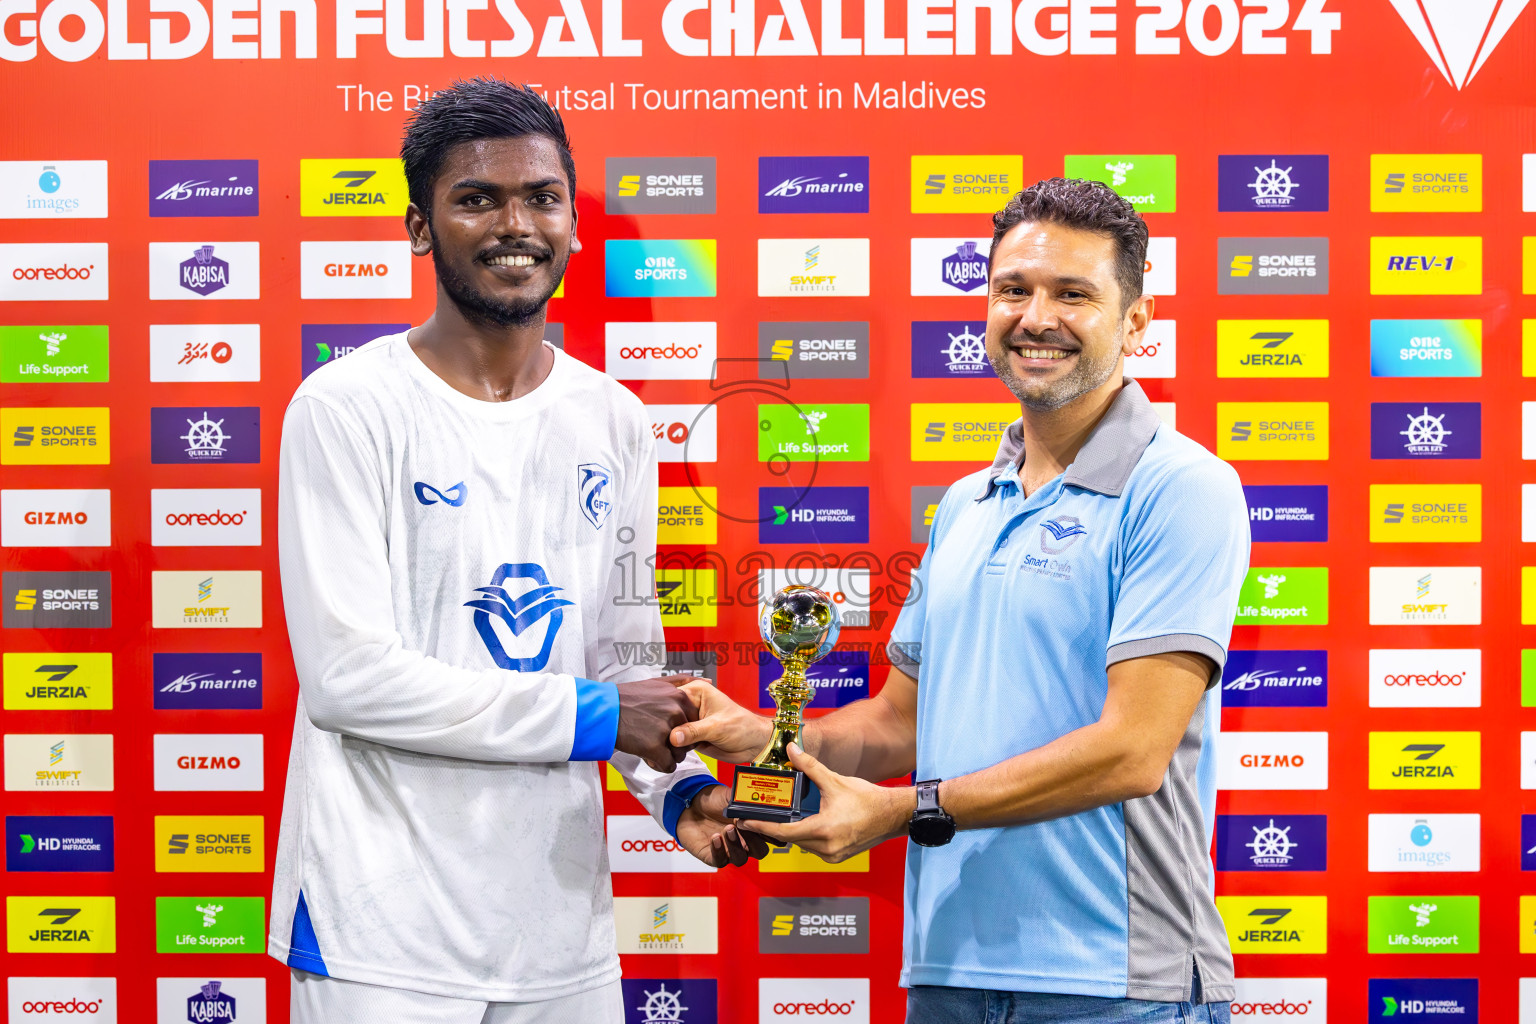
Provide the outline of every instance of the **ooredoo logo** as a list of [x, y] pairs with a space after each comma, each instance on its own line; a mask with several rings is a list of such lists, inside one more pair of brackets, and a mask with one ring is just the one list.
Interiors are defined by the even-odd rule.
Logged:
[[153, 546], [258, 546], [261, 542], [261, 490], [253, 489], [151, 489], [151, 533]]
[[54, 243], [50, 244], [0, 244], [0, 301], [103, 300], [108, 299], [108, 247], [106, 243]]
[[54, 1024], [58, 1022], [91, 1022], [95, 1024], [114, 1024], [117, 1020], [116, 978], [11, 977], [8, 983], [9, 1016], [12, 1021], [23, 1020], [33, 1024]]
[[1244, 978], [1235, 978], [1236, 996], [1231, 1005], [1231, 1016], [1234, 1023], [1265, 1022], [1276, 1020], [1313, 1021], [1322, 1022], [1327, 1020], [1327, 981], [1323, 978]]
[[708, 380], [712, 376], [716, 359], [717, 327], [715, 322], [608, 322], [606, 326], [606, 371], [618, 380]]
[[1149, 324], [1141, 343], [1125, 359], [1124, 371], [1126, 375], [1135, 378], [1172, 378], [1176, 376], [1177, 356], [1176, 322], [1172, 320], [1154, 320]]
[[869, 980], [832, 978], [762, 978], [759, 982], [759, 1021], [764, 1024], [811, 1019], [832, 1019], [849, 1024], [869, 1024]]
[[699, 861], [674, 839], [648, 814], [638, 815], [610, 815], [607, 819], [607, 841], [611, 871], [617, 873], [636, 872], [707, 873], [715, 870]]
[[1480, 649], [1438, 649], [1372, 649], [1369, 654], [1369, 699], [1371, 707], [1481, 707], [1481, 679], [1482, 653]]
[[307, 241], [301, 242], [301, 297], [307, 299], [352, 299], [411, 298], [411, 255], [408, 241]]

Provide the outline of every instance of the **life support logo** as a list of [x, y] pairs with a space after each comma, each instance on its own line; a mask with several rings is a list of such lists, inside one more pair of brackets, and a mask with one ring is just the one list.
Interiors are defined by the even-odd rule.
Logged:
[[413, 486], [415, 495], [419, 503], [426, 506], [442, 503], [454, 508], [461, 507], [467, 500], [467, 485], [462, 481], [447, 488], [446, 492], [424, 482], [418, 481]]
[[609, 516], [613, 507], [609, 497], [609, 485], [611, 477], [609, 470], [599, 464], [582, 464], [577, 467], [577, 488], [579, 505], [583, 514], [594, 527], [600, 530]]
[[[556, 636], [563, 622], [562, 607], [573, 606], [575, 602], [555, 597], [563, 588], [551, 585], [543, 567], [535, 563], [505, 563], [496, 570], [489, 586], [476, 588], [476, 592], [486, 596], [465, 603], [465, 607], [473, 608], [475, 627], [493, 660], [501, 668], [516, 671], [540, 671], [547, 665]], [[542, 619], [549, 618], [548, 628], [540, 649], [532, 657], [513, 657], [507, 651], [493, 623], [493, 616], [505, 624], [514, 637], [519, 637]], [[518, 580], [529, 580], [535, 585], [514, 598], [502, 584]]]
[[1059, 516], [1042, 524], [1040, 532], [1040, 547], [1043, 552], [1053, 555], [1063, 553], [1077, 542], [1079, 538], [1087, 535], [1088, 531], [1076, 516]]

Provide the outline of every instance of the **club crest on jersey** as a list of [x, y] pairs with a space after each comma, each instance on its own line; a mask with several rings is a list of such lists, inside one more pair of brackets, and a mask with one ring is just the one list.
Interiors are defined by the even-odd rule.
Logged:
[[[476, 588], [476, 592], [485, 596], [466, 602], [465, 607], [473, 608], [475, 627], [495, 663], [502, 668], [515, 671], [540, 671], [547, 665], [555, 639], [563, 622], [563, 606], [572, 606], [575, 602], [555, 597], [563, 588], [550, 584], [544, 568], [536, 563], [504, 563], [496, 571], [489, 586]], [[508, 653], [493, 620], [499, 620], [517, 638], [546, 617], [548, 624], [542, 645], [536, 654], [528, 657], [514, 657]], [[511, 592], [519, 581], [526, 581], [532, 586], [515, 596]]]
[[462, 481], [453, 485], [447, 489], [446, 493], [424, 482], [414, 482], [414, 492], [417, 499], [423, 506], [429, 506], [441, 502], [453, 507], [461, 507], [467, 499], [467, 485]]
[[612, 511], [612, 504], [609, 498], [610, 471], [597, 464], [580, 464], [577, 468], [578, 501], [582, 512], [595, 528], [601, 529]]
[[1040, 549], [1047, 554], [1060, 554], [1075, 544], [1078, 538], [1087, 534], [1087, 529], [1081, 525], [1079, 519], [1073, 516], [1059, 516], [1042, 524], [1040, 534]]

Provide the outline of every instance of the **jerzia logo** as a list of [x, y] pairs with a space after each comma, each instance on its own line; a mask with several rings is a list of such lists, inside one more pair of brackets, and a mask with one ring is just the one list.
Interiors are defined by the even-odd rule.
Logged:
[[429, 484], [418, 481], [413, 484], [414, 493], [419, 503], [426, 506], [442, 503], [454, 508], [461, 507], [467, 500], [467, 485], [461, 481], [451, 486], [444, 492]]
[[597, 464], [582, 464], [577, 467], [577, 490], [580, 507], [583, 514], [595, 528], [602, 529], [613, 508], [609, 495], [610, 471]]
[[[573, 606], [574, 602], [553, 596], [564, 588], [551, 585], [543, 567], [535, 563], [504, 563], [496, 571], [489, 586], [476, 588], [476, 592], [486, 596], [465, 603], [465, 607], [474, 608], [474, 624], [492, 658], [499, 667], [515, 671], [540, 671], [548, 664], [554, 641], [563, 621], [562, 607]], [[515, 658], [509, 654], [493, 623], [493, 616], [505, 624], [515, 638], [543, 619], [548, 617], [549, 623], [542, 645], [535, 655]], [[529, 580], [535, 585], [515, 598], [502, 584], [516, 580]]]

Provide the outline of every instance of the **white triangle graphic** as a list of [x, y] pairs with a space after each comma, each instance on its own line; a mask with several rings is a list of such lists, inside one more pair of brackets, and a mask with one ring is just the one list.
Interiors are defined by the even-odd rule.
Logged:
[[1531, 0], [1389, 0], [1440, 73], [1458, 90], [1464, 88], [1485, 62]]

